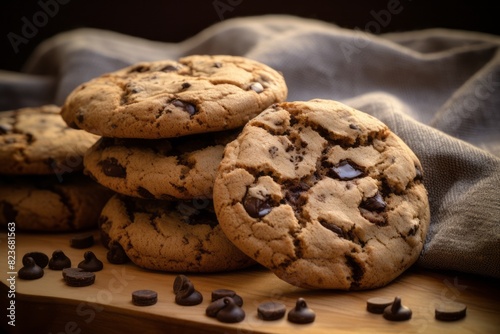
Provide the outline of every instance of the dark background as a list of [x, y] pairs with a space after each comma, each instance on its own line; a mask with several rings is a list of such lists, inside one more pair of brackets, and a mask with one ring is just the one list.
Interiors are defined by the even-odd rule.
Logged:
[[[366, 24], [376, 19], [372, 14], [388, 9], [388, 5], [398, 0], [354, 1], [303, 0], [295, 1], [250, 0], [154, 1], [58, 0], [0, 0], [0, 48], [1, 52], [0, 69], [19, 71], [34, 48], [43, 40], [63, 31], [81, 27], [101, 28], [158, 41], [176, 42], [181, 41], [222, 20], [239, 17], [268, 14], [288, 14], [317, 19], [333, 23], [346, 28], [358, 28], [366, 32]], [[478, 0], [474, 1], [457, 1], [399, 0], [401, 11], [396, 15], [391, 15], [389, 23], [379, 24], [380, 31], [373, 31], [379, 33], [405, 31], [436, 27], [476, 31], [500, 35], [500, 19], [497, 11], [493, 8], [495, 1]], [[19, 45], [16, 53], [9, 36], [15, 34], [22, 37], [22, 30], [27, 21], [33, 24], [38, 17], [40, 23], [33, 34]], [[48, 13], [39, 2], [47, 5], [54, 12]]]

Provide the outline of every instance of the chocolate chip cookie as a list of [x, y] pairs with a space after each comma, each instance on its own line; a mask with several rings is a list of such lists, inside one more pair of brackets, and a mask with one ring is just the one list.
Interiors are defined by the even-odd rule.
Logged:
[[214, 186], [213, 202], [219, 222], [228, 238], [245, 253], [274, 272], [281, 279], [300, 287], [355, 290], [379, 287], [390, 282], [416, 261], [422, 249], [429, 223], [429, 209], [427, 193], [422, 182], [422, 168], [420, 162], [408, 146], [385, 125], [374, 117], [334, 101], [316, 100], [275, 104], [249, 122], [236, 140], [227, 145]]
[[224, 148], [227, 143], [236, 138], [239, 131], [235, 130], [193, 135], [167, 139], [136, 139], [102, 138], [88, 150], [84, 158], [86, 173], [90, 175], [100, 183], [118, 193], [130, 196], [151, 199], [177, 199], [212, 198], [213, 184], [218, 166], [222, 158]]
[[288, 92], [283, 76], [278, 72], [262, 63], [243, 57], [220, 55], [194, 55], [179, 59], [178, 61], [168, 60], [136, 64], [117, 71], [103, 75], [80, 85], [68, 97], [62, 108], [62, 117], [71, 127], [84, 129], [89, 132], [105, 137], [154, 139], [175, 137], [191, 134], [231, 129], [243, 126], [246, 122], [273, 103], [285, 100]]
[[28, 231], [53, 232], [72, 231], [97, 228], [100, 211], [111, 195], [111, 191], [88, 178], [80, 173], [73, 173], [64, 178], [64, 182], [60, 182], [55, 175], [51, 176], [44, 175], [4, 176], [0, 177], [0, 226], [6, 226], [8, 222], [15, 222], [17, 230]]
[[124, 196], [117, 194], [111, 198], [102, 211], [100, 221], [101, 232], [103, 236], [102, 240], [108, 241], [106, 246], [114, 242], [118, 242], [132, 262], [143, 268], [171, 272], [213, 272], [228, 271], [248, 267], [256, 262], [245, 255], [226, 238], [219, 225], [214, 212], [212, 202], [208, 200], [185, 201], [172, 201], [148, 200]]
[[43, 106], [0, 112], [0, 173], [5, 174], [61, 174], [83, 170], [83, 154], [99, 137], [89, 133], [69, 128], [60, 115], [60, 108], [54, 105]]

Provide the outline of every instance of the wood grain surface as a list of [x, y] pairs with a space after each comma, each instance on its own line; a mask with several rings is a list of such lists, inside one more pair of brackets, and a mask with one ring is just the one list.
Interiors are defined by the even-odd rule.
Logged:
[[[104, 264], [104, 269], [96, 273], [96, 281], [94, 285], [78, 288], [66, 286], [60, 272], [46, 268], [42, 278], [31, 281], [15, 279], [15, 298], [7, 298], [11, 288], [6, 280], [9, 276], [7, 262], [7, 233], [0, 234], [2, 283], [0, 287], [2, 296], [2, 309], [5, 314], [10, 300], [15, 300], [15, 327], [8, 325], [9, 318], [2, 314], [1, 328], [9, 333], [244, 333], [472, 333], [500, 333], [500, 281], [459, 273], [435, 272], [412, 268], [386, 287], [368, 291], [350, 292], [300, 289], [282, 281], [261, 266], [229, 273], [187, 275], [204, 297], [203, 303], [196, 306], [180, 306], [175, 303], [172, 288], [176, 274], [144, 270], [132, 264], [114, 265], [106, 261], [106, 249], [99, 243], [99, 233], [95, 231], [96, 244], [87, 250], [70, 248], [69, 241], [74, 234], [16, 234], [16, 272], [22, 267], [22, 256], [29, 251], [40, 251], [50, 256], [55, 249], [63, 250], [71, 260], [74, 267], [82, 260], [84, 252], [91, 249]], [[205, 315], [205, 310], [210, 302], [211, 291], [220, 288], [234, 289], [243, 299], [246, 316], [242, 323], [226, 324]], [[281, 301], [290, 311], [299, 297], [304, 298], [310, 308], [316, 312], [316, 320], [312, 324], [300, 325], [291, 323], [285, 318], [275, 321], [262, 321], [257, 316], [257, 305], [267, 301]], [[366, 300], [372, 297], [393, 297], [400, 296], [402, 303], [412, 309], [413, 315], [409, 321], [393, 322], [386, 320], [380, 315], [372, 314], [366, 311]], [[464, 319], [453, 322], [443, 322], [434, 319], [435, 306], [448, 300], [467, 304], [467, 314]], [[131, 292], [140, 289], [150, 289], [158, 292], [158, 304], [142, 307], [131, 304]]]

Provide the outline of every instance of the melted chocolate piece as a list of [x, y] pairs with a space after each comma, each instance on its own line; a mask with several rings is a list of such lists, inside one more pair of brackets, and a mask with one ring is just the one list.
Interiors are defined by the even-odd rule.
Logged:
[[299, 324], [303, 324], [312, 323], [315, 319], [315, 312], [308, 308], [306, 301], [302, 298], [298, 298], [295, 308], [289, 311], [288, 316], [288, 321]]
[[78, 264], [78, 268], [82, 269], [86, 271], [93, 272], [99, 271], [103, 269], [103, 265], [102, 261], [99, 260], [92, 251], [86, 251], [84, 255], [84, 260]]
[[187, 112], [190, 116], [193, 116], [197, 111], [196, 106], [193, 104], [183, 101], [176, 99], [171, 102], [173, 105], [182, 109]]
[[262, 200], [251, 196], [247, 194], [244, 198], [243, 201], [243, 205], [248, 214], [253, 218], [259, 218], [263, 217], [272, 211], [272, 207], [270, 204], [268, 200]]
[[126, 172], [126, 168], [118, 163], [118, 160], [115, 158], [108, 158], [104, 160], [99, 162], [99, 164], [101, 167], [103, 172], [106, 176], [122, 178], [126, 178], [127, 174]]
[[331, 176], [332, 176], [341, 180], [350, 180], [364, 175], [364, 172], [361, 167], [357, 165], [353, 162], [349, 160], [342, 160], [336, 165], [331, 168]]
[[375, 196], [368, 198], [360, 204], [360, 208], [371, 211], [380, 212], [384, 210], [386, 206], [386, 204], [382, 196], [378, 191]]
[[180, 274], [181, 275], [177, 275], [173, 283], [173, 290], [174, 294], [177, 294], [181, 289], [185, 283], [185, 282], [189, 281], [189, 278], [187, 276]]
[[43, 277], [44, 273], [43, 269], [39, 266], [38, 266], [33, 258], [28, 256], [29, 257], [23, 257], [23, 266], [18, 272], [18, 276], [20, 279], [31, 280], [37, 279]]

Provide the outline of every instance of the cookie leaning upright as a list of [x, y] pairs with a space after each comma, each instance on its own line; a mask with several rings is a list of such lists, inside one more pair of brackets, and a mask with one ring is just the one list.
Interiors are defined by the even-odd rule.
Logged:
[[369, 115], [337, 102], [317, 99], [305, 102], [287, 102], [274, 105], [250, 121], [236, 140], [227, 145], [214, 186], [213, 200], [219, 222], [228, 238], [245, 253], [289, 283], [306, 288], [327, 288], [350, 290], [368, 289], [386, 285], [416, 261], [422, 249], [429, 223], [429, 207], [426, 189], [422, 183], [422, 168], [418, 159], [407, 145], [381, 122]]
[[185, 135], [231, 129], [243, 126], [247, 121], [275, 102], [284, 101], [287, 95], [287, 88], [284, 79], [280, 73], [264, 64], [247, 58], [222, 55], [193, 55], [174, 61], [168, 60], [136, 64], [114, 72], [102, 75], [79, 86], [68, 96], [62, 108], [62, 116], [68, 125], [75, 128], [80, 128], [103, 137], [156, 139], [176, 137]]

